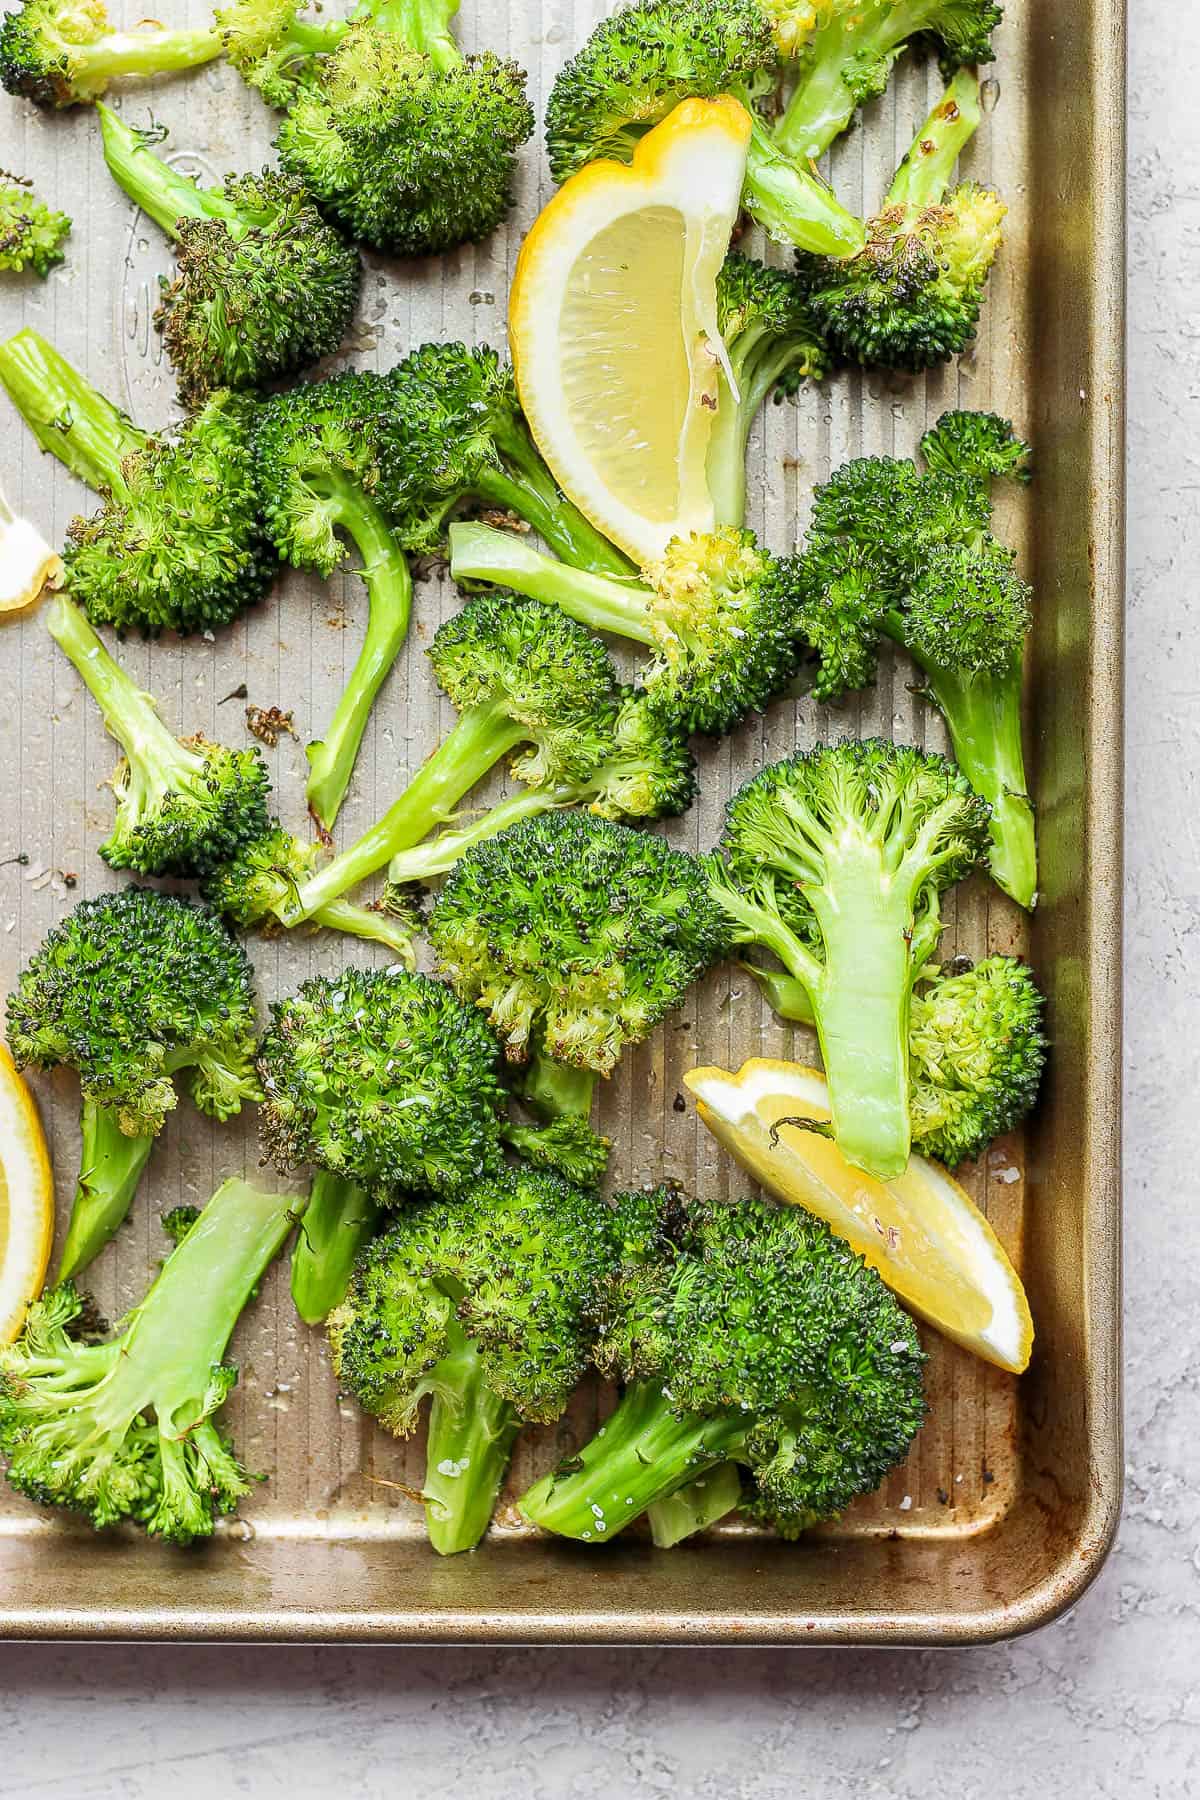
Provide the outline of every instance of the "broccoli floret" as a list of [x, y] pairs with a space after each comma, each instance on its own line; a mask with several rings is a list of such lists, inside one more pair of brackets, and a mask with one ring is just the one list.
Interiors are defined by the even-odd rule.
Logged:
[[908, 1045], [913, 984], [938, 945], [941, 893], [979, 865], [987, 842], [988, 810], [953, 763], [940, 756], [869, 739], [795, 755], [760, 771], [730, 799], [722, 842], [727, 860], [713, 859], [712, 894], [726, 912], [736, 941], [765, 948], [808, 992], [830, 1089], [833, 1134], [847, 1159], [885, 1181], [899, 1177], [907, 1164], [911, 1138]]
[[283, 165], [302, 180], [323, 208], [358, 240], [378, 250], [413, 256], [435, 255], [484, 238], [502, 221], [512, 202], [513, 157], [535, 126], [521, 69], [491, 52], [465, 58], [449, 30], [459, 0], [366, 0], [334, 50], [301, 85], [282, 124], [277, 144]]
[[624, 1261], [606, 1285], [595, 1359], [600, 1370], [627, 1383], [619, 1408], [578, 1455], [538, 1483], [518, 1503], [529, 1522], [560, 1535], [594, 1543], [607, 1541], [646, 1511], [732, 1459], [752, 1471], [762, 1506], [790, 1533], [840, 1512], [858, 1495], [872, 1491], [905, 1455], [925, 1416], [920, 1349], [914, 1325], [876, 1274], [824, 1225], [801, 1209], [748, 1200], [736, 1204], [700, 1203], [669, 1188], [617, 1198], [617, 1225], [624, 1228]]
[[[277, 819], [269, 819], [265, 833], [242, 847], [232, 860], [213, 872], [201, 889], [206, 902], [243, 930], [255, 930], [267, 935], [283, 929], [277, 911], [321, 865], [324, 855], [321, 845], [303, 842], [282, 827]], [[314, 911], [310, 924], [383, 945], [412, 967], [414, 956], [412, 941], [415, 920], [397, 907], [363, 906], [341, 897]]]
[[221, 35], [223, 56], [249, 85], [257, 89], [269, 106], [287, 108], [302, 86], [314, 82], [322, 59], [333, 52], [348, 28], [350, 19], [316, 20], [300, 19], [298, 0], [233, 0], [232, 4], [217, 9], [214, 16]]
[[183, 1242], [201, 1216], [201, 1209], [191, 1204], [182, 1204], [160, 1213], [160, 1224], [164, 1232], [176, 1247]]
[[639, 675], [648, 695], [695, 733], [728, 733], [751, 712], [761, 711], [794, 679], [798, 662], [792, 563], [775, 560], [758, 548], [752, 533], [732, 527], [672, 540], [661, 557], [644, 571], [645, 585], [589, 573], [539, 553], [523, 539], [482, 525], [463, 523], [451, 527], [451, 572], [457, 580], [493, 582], [557, 606], [582, 623], [650, 647], [656, 655]]
[[284, 1172], [309, 1162], [356, 1182], [392, 1203], [414, 1193], [454, 1194], [499, 1167], [504, 1092], [497, 1073], [498, 1047], [481, 1018], [445, 985], [415, 972], [350, 969], [335, 977], [315, 977], [273, 1008], [257, 1061], [264, 1092], [260, 1118], [264, 1146], [273, 1163]]
[[54, 927], [21, 973], [7, 1003], [8, 1039], [18, 1068], [67, 1066], [77, 1071], [82, 1091], [82, 1152], [79, 1178], [58, 1278], [65, 1281], [88, 1265], [115, 1233], [128, 1211], [154, 1140], [177, 1101], [174, 1076], [185, 1074], [192, 1101], [206, 1115], [223, 1121], [259, 1095], [253, 1067], [256, 1033], [253, 971], [242, 949], [217, 917], [188, 900], [134, 887], [84, 901]]
[[10, 93], [27, 97], [43, 108], [58, 108], [94, 101], [105, 92], [111, 80], [121, 77], [151, 75], [192, 68], [214, 60], [222, 51], [222, 38], [216, 29], [169, 30], [156, 26], [125, 32], [112, 29], [103, 0], [27, 0], [0, 20], [0, 83]]
[[392, 1432], [405, 1436], [415, 1428], [422, 1399], [431, 1395], [423, 1492], [430, 1542], [441, 1555], [472, 1549], [487, 1529], [508, 1463], [511, 1446], [522, 1421], [550, 1422], [560, 1415], [588, 1363], [595, 1301], [617, 1258], [611, 1213], [595, 1196], [552, 1175], [521, 1166], [483, 1178], [452, 1204], [433, 1202], [402, 1214], [362, 1257], [346, 1304], [329, 1320], [334, 1367], [340, 1383]]
[[781, 44], [774, 24], [757, 0], [639, 0], [598, 24], [580, 52], [556, 76], [546, 110], [546, 142], [553, 178], [560, 183], [597, 157], [629, 162], [639, 139], [689, 96], [707, 100], [729, 93], [746, 105], [752, 124], [743, 195], [746, 210], [773, 236], [817, 254], [837, 257], [856, 254], [864, 242], [863, 225], [840, 204], [820, 178], [785, 155], [772, 139], [756, 103], [776, 87]]
[[42, 279], [66, 259], [63, 244], [71, 230], [72, 221], [66, 214], [52, 210], [32, 190], [32, 183], [0, 173], [0, 272], [9, 271], [19, 273], [30, 267]]
[[851, 123], [859, 107], [885, 92], [895, 63], [913, 40], [934, 42], [947, 71], [992, 60], [991, 34], [1002, 20], [1001, 8], [990, 0], [819, 0], [798, 7], [795, 0], [762, 0], [778, 28], [795, 67], [795, 87], [773, 134], [781, 148], [802, 163], [818, 159]]
[[961, 70], [918, 133], [880, 212], [868, 221], [865, 246], [856, 254], [839, 260], [800, 252], [797, 259], [813, 316], [832, 347], [849, 361], [912, 370], [927, 369], [964, 351], [973, 340], [979, 320], [987, 278], [1002, 242], [1002, 224], [1008, 208], [992, 190], [970, 181], [951, 187], [955, 162], [981, 121], [978, 76], [970, 69]]
[[600, 817], [627, 823], [676, 815], [688, 809], [696, 793], [696, 765], [682, 728], [638, 689], [626, 692], [612, 717], [611, 738], [595, 768], [579, 779], [523, 790], [464, 823], [441, 831], [391, 859], [388, 881], [401, 889], [445, 873], [475, 844], [482, 843], [523, 820], [568, 806], [584, 806]]
[[257, 746], [235, 751], [198, 737], [177, 739], [162, 722], [153, 699], [138, 688], [107, 651], [85, 617], [66, 595], [56, 595], [46, 620], [51, 635], [68, 656], [101, 708], [106, 725], [125, 753], [111, 784], [117, 800], [116, 828], [99, 853], [112, 868], [129, 868], [146, 875], [204, 876], [235, 857], [268, 828], [269, 775]]
[[[912, 994], [908, 1041], [910, 1107], [914, 1148], [952, 1167], [979, 1157], [996, 1137], [1015, 1128], [1035, 1107], [1047, 1047], [1041, 1021], [1043, 1000], [1030, 969], [1016, 959], [998, 954], [974, 966], [958, 957], [940, 969], [925, 968], [918, 976]], [[790, 1021], [812, 1025], [815, 1019], [807, 987], [793, 976], [743, 962], [777, 1013]]]
[[253, 1484], [215, 1419], [237, 1379], [237, 1366], [222, 1362], [235, 1322], [294, 1226], [294, 1198], [261, 1192], [238, 1179], [224, 1182], [168, 1258], [157, 1280], [107, 1343], [77, 1337], [84, 1303], [68, 1281], [31, 1305], [21, 1341], [0, 1351], [0, 1450], [7, 1458], [10, 1484], [37, 1504], [63, 1506], [84, 1515], [97, 1530], [131, 1520], [153, 1535], [181, 1545], [211, 1535], [217, 1515], [232, 1512]]
[[707, 456], [707, 477], [718, 524], [742, 526], [745, 512], [745, 458], [750, 429], [767, 396], [773, 393], [777, 403], [796, 394], [803, 380], [821, 381], [830, 371], [830, 355], [809, 309], [803, 285], [793, 273], [769, 267], [737, 252], [729, 253], [717, 280], [718, 320], [736, 385], [731, 387], [724, 367], [718, 373], [718, 405]]
[[397, 412], [380, 446], [381, 475], [380, 498], [407, 548], [417, 553], [437, 553], [445, 550], [447, 520], [460, 507], [472, 505], [525, 520], [561, 555], [578, 567], [618, 575], [630, 575], [632, 566], [563, 495], [535, 445], [521, 410], [512, 369], [502, 365], [492, 349], [452, 343], [422, 345], [387, 375], [397, 399]]
[[796, 575], [797, 624], [819, 660], [813, 688], [819, 698], [832, 699], [873, 679], [881, 635], [904, 645], [922, 670], [929, 697], [943, 714], [959, 766], [991, 807], [991, 871], [999, 885], [1026, 909], [1036, 901], [1037, 865], [1034, 818], [1025, 775], [1021, 722], [1023, 645], [1030, 624], [1031, 590], [1016, 571], [1014, 554], [988, 532], [991, 480], [1000, 475], [1024, 480], [1029, 452], [1005, 423], [990, 416], [955, 413], [926, 436], [935, 464], [922, 476], [911, 463], [888, 459], [865, 459], [835, 473], [815, 497], [812, 525]]
[[346, 557], [346, 539], [358, 553], [369, 606], [367, 629], [360, 653], [324, 736], [307, 747], [310, 772], [306, 791], [311, 812], [326, 829], [333, 825], [345, 795], [375, 698], [408, 636], [413, 587], [407, 559], [375, 497], [379, 479], [377, 447], [382, 424], [393, 409], [392, 391], [384, 376], [356, 371], [275, 396], [264, 407], [256, 425], [255, 444], [258, 474], [268, 526], [280, 555], [295, 566], [313, 568], [327, 578]]
[[61, 584], [64, 574], [62, 559], [50, 546], [31, 522], [15, 514], [0, 490], [0, 613], [19, 612], [37, 600], [47, 588], [54, 589]]
[[597, 637], [555, 609], [497, 594], [479, 597], [440, 627], [429, 650], [435, 677], [459, 710], [458, 722], [380, 820], [353, 844], [301, 884], [276, 910], [289, 927], [313, 916], [453, 816], [462, 798], [493, 768], [514, 750], [513, 772], [522, 783], [548, 790], [586, 778], [603, 760], [611, 741], [611, 717], [618, 689], [611, 661]]
[[596, 1078], [609, 1075], [626, 1046], [643, 1041], [725, 947], [725, 932], [719, 909], [708, 895], [704, 864], [650, 835], [584, 813], [558, 812], [526, 821], [471, 849], [455, 866], [429, 915], [429, 934], [440, 965], [461, 997], [485, 1010], [504, 1043], [509, 1062], [527, 1066], [521, 1092], [535, 1111], [547, 1119], [589, 1117]]
[[154, 436], [138, 430], [34, 331], [24, 330], [0, 346], [0, 379], [39, 443], [105, 499], [99, 512], [70, 524], [65, 555], [71, 593], [92, 620], [153, 637], [168, 629], [183, 633], [199, 632], [234, 621], [264, 594], [278, 570], [263, 524], [251, 446], [252, 401], [220, 391], [174, 435]]
[[323, 220], [298, 181], [274, 171], [226, 177], [222, 188], [206, 189], [162, 162], [146, 147], [146, 134], [131, 129], [106, 106], [99, 106], [106, 161], [119, 186], [177, 243], [177, 273], [163, 292], [155, 315], [186, 406], [200, 406], [216, 388], [252, 389], [291, 375], [337, 350], [355, 313], [361, 281], [360, 256]]

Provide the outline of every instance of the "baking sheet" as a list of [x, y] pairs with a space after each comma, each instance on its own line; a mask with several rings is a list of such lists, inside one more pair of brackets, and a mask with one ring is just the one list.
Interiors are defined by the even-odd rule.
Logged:
[[[665, 1556], [623, 1539], [598, 1556], [535, 1538], [506, 1509], [482, 1550], [442, 1564], [424, 1546], [420, 1513], [403, 1490], [420, 1483], [421, 1443], [395, 1444], [336, 1393], [322, 1337], [298, 1325], [278, 1266], [235, 1340], [243, 1375], [228, 1416], [244, 1460], [270, 1477], [208, 1548], [192, 1553], [103, 1541], [0, 1492], [0, 1635], [807, 1641], [968, 1640], [1034, 1624], [1075, 1595], [1104, 1552], [1119, 1505], [1117, 1146], [1120, 724], [1122, 31], [1109, 6], [1016, 0], [998, 37], [987, 117], [964, 168], [1001, 188], [1013, 210], [977, 346], [961, 363], [922, 379], [848, 375], [763, 414], [752, 438], [749, 522], [775, 550], [802, 536], [812, 485], [851, 455], [912, 452], [924, 428], [953, 404], [1009, 413], [1038, 446], [1039, 476], [1027, 494], [1007, 497], [1001, 526], [1038, 585], [1031, 744], [1042, 837], [1043, 901], [1031, 931], [999, 891], [980, 881], [959, 890], [947, 908], [946, 952], [1028, 951], [1050, 993], [1055, 1059], [1047, 1100], [1026, 1141], [1002, 1140], [967, 1183], [1027, 1280], [1039, 1336], [1033, 1371], [1021, 1384], [928, 1334], [930, 1418], [907, 1464], [873, 1497], [801, 1546], [782, 1546], [736, 1524]], [[142, 424], [171, 418], [174, 386], [149, 319], [168, 247], [111, 183], [87, 109], [50, 117], [5, 96], [0, 104], [0, 166], [26, 174], [76, 221], [66, 265], [43, 284], [8, 279], [0, 289], [0, 332], [36, 327]], [[117, 883], [96, 854], [109, 828], [113, 751], [94, 706], [34, 615], [0, 627], [0, 990], [73, 901]], [[267, 752], [284, 822], [304, 831], [304, 740], [321, 732], [354, 659], [366, 609], [353, 574], [322, 583], [290, 571], [263, 605], [214, 640], [126, 642], [120, 654], [175, 728], [244, 742], [243, 700], [292, 711], [298, 736]], [[600, 1114], [618, 1184], [670, 1177], [721, 1195], [744, 1186], [680, 1097], [686, 1068], [758, 1055], [812, 1055], [807, 1035], [781, 1027], [745, 978], [720, 969], [603, 1090]], [[433, 263], [369, 261], [359, 319], [344, 353], [326, 365], [386, 368], [429, 337], [503, 344], [505, 295], [522, 232], [552, 191], [537, 137], [522, 154], [517, 204], [506, 232]], [[726, 795], [755, 768], [800, 746], [861, 732], [944, 748], [940, 722], [911, 690], [912, 669], [897, 655], [872, 689], [841, 710], [788, 702], [703, 755], [700, 800], [667, 834], [691, 850], [714, 843]], [[227, 1174], [260, 1175], [254, 1120], [215, 1127], [182, 1103], [154, 1151], [132, 1219], [91, 1274], [100, 1305], [112, 1317], [139, 1294], [164, 1248], [157, 1213], [180, 1202], [201, 1203]], [[345, 844], [378, 814], [454, 719], [428, 675], [424, 647], [457, 598], [437, 577], [419, 586], [409, 642], [377, 703], [336, 836]], [[273, 117], [228, 72], [217, 68], [119, 93], [125, 118], [166, 124], [170, 159], [210, 180], [268, 158]], [[836, 190], [852, 208], [873, 205], [940, 86], [935, 67], [909, 62], [831, 160]], [[464, 0], [462, 43], [503, 49], [527, 66], [539, 119], [553, 74], [606, 7]], [[86, 496], [0, 402], [0, 484], [56, 540]], [[320, 934], [252, 944], [265, 1004], [313, 973], [376, 957], [369, 947]], [[612, 1397], [593, 1388], [555, 1428], [524, 1433], [513, 1461], [513, 1494], [589, 1433]], [[77, 1088], [67, 1074], [34, 1080], [66, 1207], [77, 1159]]]

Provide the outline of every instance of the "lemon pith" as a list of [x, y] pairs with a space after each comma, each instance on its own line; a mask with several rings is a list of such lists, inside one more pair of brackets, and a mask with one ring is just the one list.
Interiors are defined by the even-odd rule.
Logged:
[[849, 1164], [832, 1140], [805, 1128], [804, 1120], [827, 1121], [831, 1112], [824, 1078], [815, 1070], [765, 1059], [752, 1059], [735, 1074], [718, 1068], [698, 1068], [684, 1076], [705, 1125], [761, 1185], [779, 1198], [812, 1210], [851, 1244], [913, 1310], [954, 1341], [1003, 1368], [1020, 1373], [1028, 1364], [1033, 1338], [1032, 1320], [1022, 1285], [995, 1233], [960, 1185], [937, 1165], [914, 1154], [904, 1175], [885, 1184]]
[[41, 1289], [51, 1253], [54, 1223], [53, 1186], [49, 1158], [36, 1108], [7, 1051], [0, 1045], [0, 1343], [12, 1342], [19, 1334], [28, 1304]]

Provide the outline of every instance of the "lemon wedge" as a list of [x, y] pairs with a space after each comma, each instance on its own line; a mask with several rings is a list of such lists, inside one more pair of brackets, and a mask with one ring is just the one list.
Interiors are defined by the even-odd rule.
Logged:
[[660, 555], [672, 536], [712, 529], [716, 517], [705, 477], [707, 449], [716, 413], [720, 368], [732, 379], [717, 322], [716, 281], [738, 212], [752, 121], [736, 99], [686, 100], [639, 142], [630, 166], [607, 160], [592, 162], [566, 183], [538, 217], [521, 248], [510, 298], [510, 343], [520, 398], [537, 445], [563, 490], [588, 518], [641, 566]]
[[989, 1224], [964, 1190], [943, 1168], [914, 1154], [902, 1176], [884, 1184], [848, 1163], [834, 1142], [793, 1121], [828, 1121], [831, 1115], [827, 1085], [818, 1071], [782, 1061], [752, 1058], [736, 1074], [714, 1067], [698, 1068], [684, 1076], [705, 1125], [755, 1179], [779, 1199], [809, 1209], [852, 1245], [911, 1309], [945, 1335], [996, 1366], [1019, 1374], [1029, 1363], [1033, 1340], [1032, 1319], [1022, 1283]]
[[63, 565], [60, 557], [48, 546], [34, 527], [27, 521], [15, 515], [0, 491], [0, 614], [22, 610], [38, 599], [46, 588], [59, 586], [63, 578]]
[[28, 1304], [41, 1291], [51, 1251], [54, 1225], [54, 1200], [50, 1161], [38, 1114], [27, 1088], [6, 1050], [0, 1045], [0, 1345], [14, 1341], [22, 1329]]

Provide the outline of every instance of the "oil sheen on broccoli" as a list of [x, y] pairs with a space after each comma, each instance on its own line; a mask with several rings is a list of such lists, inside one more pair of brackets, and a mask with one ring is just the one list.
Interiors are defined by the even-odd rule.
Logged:
[[914, 1325], [875, 1272], [805, 1210], [748, 1199], [734, 1204], [697, 1201], [670, 1187], [617, 1197], [616, 1206], [625, 1251], [601, 1302], [601, 1332], [593, 1357], [601, 1372], [626, 1384], [620, 1406], [580, 1453], [531, 1488], [518, 1503], [526, 1519], [545, 1530], [591, 1544], [605, 1543], [643, 1514], [733, 1460], [753, 1474], [755, 1495], [750, 1508], [789, 1537], [841, 1511], [857, 1496], [873, 1491], [906, 1453], [925, 1417], [921, 1353]]
[[719, 734], [730, 731], [750, 713], [764, 710], [794, 679], [798, 664], [793, 561], [774, 559], [758, 547], [752, 533], [734, 528], [673, 539], [640, 583], [588, 573], [537, 551], [521, 537], [466, 521], [451, 527], [451, 572], [459, 581], [489, 581], [558, 607], [583, 625], [640, 643], [654, 653], [639, 675], [649, 697], [693, 732]]
[[364, 0], [331, 56], [319, 59], [313, 77], [302, 83], [282, 123], [277, 143], [283, 166], [300, 179], [329, 216], [353, 238], [378, 250], [408, 256], [437, 255], [488, 236], [511, 206], [514, 155], [535, 125], [521, 69], [491, 52], [464, 57], [449, 29], [459, 0]]
[[721, 857], [712, 862], [712, 893], [726, 913], [735, 940], [768, 950], [807, 991], [829, 1085], [833, 1135], [847, 1159], [885, 1181], [898, 1177], [907, 1165], [912, 1135], [908, 1051], [914, 982], [937, 948], [941, 929], [940, 896], [981, 863], [987, 842], [988, 810], [955, 765], [941, 756], [873, 739], [798, 754], [763, 769], [740, 788], [729, 801]]
[[924, 677], [927, 695], [943, 714], [959, 766], [991, 807], [991, 871], [999, 886], [1026, 909], [1037, 902], [1037, 861], [1034, 814], [1028, 790], [1022, 742], [1023, 649], [1031, 618], [1031, 590], [1016, 572], [1016, 556], [990, 533], [990, 486], [996, 478], [1027, 481], [1030, 452], [1008, 422], [990, 413], [947, 413], [921, 442], [927, 473], [901, 459], [867, 458], [842, 467], [814, 495], [813, 515], [798, 576], [798, 626], [818, 658], [813, 690], [819, 699], [835, 699], [874, 680], [880, 639], [889, 637], [909, 651]]
[[108, 652], [84, 615], [66, 594], [55, 595], [47, 611], [48, 631], [72, 662], [99, 705], [109, 731], [120, 744], [124, 755], [111, 783], [118, 804], [114, 830], [99, 852], [111, 868], [129, 868], [143, 875], [204, 876], [233, 859], [267, 830], [269, 775], [257, 746], [234, 751], [199, 736], [179, 740], [162, 722], [153, 698], [139, 689]]
[[8, 1040], [18, 1067], [70, 1067], [77, 1073], [82, 1091], [82, 1149], [79, 1176], [58, 1279], [74, 1277], [94, 1259], [125, 1219], [153, 1143], [177, 1103], [175, 1076], [183, 1076], [194, 1104], [209, 1117], [224, 1121], [260, 1095], [254, 1071], [256, 1028], [253, 972], [243, 950], [216, 916], [187, 900], [133, 887], [82, 902], [53, 928], [22, 971], [7, 1001]]
[[330, 1338], [338, 1383], [394, 1434], [407, 1435], [415, 1428], [423, 1399], [430, 1397], [423, 1496], [431, 1545], [442, 1555], [473, 1549], [487, 1529], [506, 1470], [513, 1441], [523, 1421], [548, 1423], [559, 1417], [588, 1364], [598, 1295], [618, 1256], [613, 1213], [594, 1195], [551, 1174], [521, 1164], [479, 1178], [454, 1202], [432, 1201], [401, 1213], [361, 1257], [347, 1301], [329, 1320]]
[[217, 1517], [233, 1511], [254, 1485], [217, 1418], [238, 1376], [237, 1366], [223, 1361], [235, 1324], [295, 1224], [295, 1196], [266, 1193], [240, 1180], [229, 1180], [189, 1224], [153, 1285], [111, 1336], [97, 1342], [85, 1329], [85, 1305], [71, 1282], [63, 1282], [30, 1306], [22, 1339], [0, 1350], [0, 1444], [12, 1486], [40, 1506], [60, 1506], [80, 1514], [97, 1530], [129, 1522], [175, 1545], [210, 1537]]
[[159, 159], [147, 146], [146, 138], [102, 104], [99, 109], [106, 161], [113, 176], [129, 197], [176, 242], [176, 276], [164, 289], [155, 315], [186, 406], [199, 406], [217, 389], [241, 390], [260, 387], [290, 376], [338, 350], [355, 312], [361, 281], [360, 256], [323, 220], [299, 181], [273, 170], [227, 176], [221, 188], [205, 188]]
[[64, 243], [71, 230], [72, 221], [66, 214], [51, 209], [32, 189], [31, 184], [0, 173], [0, 272], [20, 273], [29, 268], [42, 279], [65, 260]]
[[219, 628], [237, 618], [265, 594], [278, 568], [264, 529], [251, 445], [252, 401], [219, 391], [174, 434], [159, 436], [140, 431], [37, 334], [27, 328], [0, 345], [0, 380], [41, 446], [103, 497], [102, 507], [89, 518], [72, 520], [64, 553], [71, 593], [93, 622], [153, 637], [168, 629], [185, 634]]

